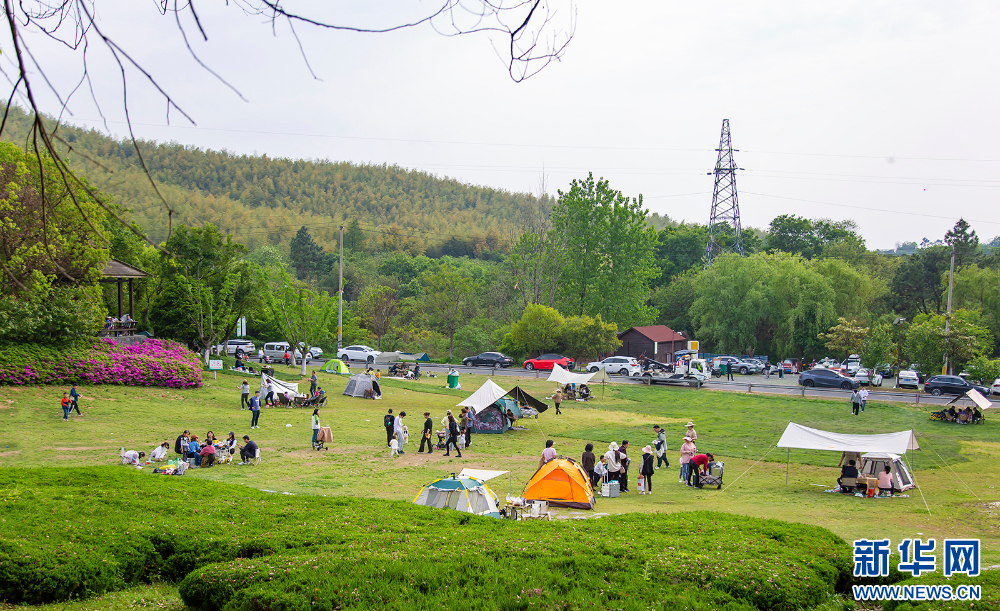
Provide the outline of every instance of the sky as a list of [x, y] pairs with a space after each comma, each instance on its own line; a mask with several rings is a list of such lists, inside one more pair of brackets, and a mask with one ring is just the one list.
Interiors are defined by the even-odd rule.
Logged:
[[[779, 214], [855, 221], [870, 248], [892, 248], [896, 243], [938, 239], [963, 216], [984, 242], [1000, 235], [1000, 151], [996, 151], [1000, 121], [994, 109], [1000, 83], [994, 76], [995, 32], [1000, 30], [1000, 4], [986, 1], [732, 2], [548, 0], [547, 37], [573, 35], [561, 58], [522, 83], [507, 74], [503, 37], [486, 33], [449, 36], [446, 19], [386, 34], [354, 33], [271, 21], [243, 10], [251, 0], [195, 6], [208, 41], [201, 39], [189, 10], [179, 15], [193, 50], [227, 85], [191, 58], [171, 11], [161, 15], [158, 1], [94, 2], [99, 30], [153, 76], [180, 108], [167, 111], [166, 99], [125, 59], [129, 112], [137, 137], [246, 154], [395, 165], [510, 191], [555, 194], [591, 171], [628, 196], [642, 195], [648, 211], [690, 222], [706, 223], [710, 214], [714, 168], [723, 118], [730, 121], [743, 226], [764, 228]], [[87, 60], [94, 96], [85, 83], [70, 98], [66, 121], [120, 137], [127, 134], [119, 66], [92, 30]], [[292, 1], [281, 6], [325, 22], [377, 28], [413, 21], [434, 12], [445, 0]], [[81, 79], [81, 54], [25, 29], [24, 41], [63, 100]], [[0, 63], [8, 96], [15, 71], [9, 36], [0, 39]], [[61, 105], [35, 70], [31, 73], [41, 107], [55, 114]], [[465, 27], [473, 16], [461, 7], [451, 14]]]

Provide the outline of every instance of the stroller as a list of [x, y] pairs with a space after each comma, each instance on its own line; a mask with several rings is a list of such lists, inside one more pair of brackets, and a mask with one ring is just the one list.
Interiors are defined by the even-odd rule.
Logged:
[[[710, 475], [701, 475], [696, 472], [694, 486], [701, 488], [705, 486], [710, 486], [715, 485], [719, 490], [723, 484], [723, 480], [724, 462], [711, 462], [708, 466]], [[716, 467], [718, 470], [716, 475]]]
[[228, 446], [226, 443], [222, 443], [217, 446], [215, 462], [217, 464], [228, 464], [232, 462], [233, 458]]

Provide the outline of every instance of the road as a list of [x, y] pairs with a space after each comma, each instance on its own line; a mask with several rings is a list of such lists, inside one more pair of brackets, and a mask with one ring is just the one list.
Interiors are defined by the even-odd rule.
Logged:
[[[737, 375], [735, 381], [727, 381], [720, 379], [714, 379], [703, 384], [703, 388], [712, 390], [790, 395], [819, 398], [849, 400], [852, 392], [838, 389], [829, 389], [805, 388], [797, 384], [797, 375], [787, 375], [783, 378], [773, 377], [767, 380], [761, 375]], [[955, 397], [947, 396], [935, 397], [925, 393], [898, 389], [869, 387], [869, 401], [882, 401], [912, 403], [939, 406], [947, 405]], [[546, 379], [551, 372], [538, 370], [528, 371], [521, 368], [495, 369], [484, 367], [468, 367], [460, 365], [434, 364], [421, 364], [421, 371], [445, 374], [452, 367], [461, 374], [467, 372], [504, 377], [527, 377], [541, 379]], [[641, 378], [628, 378], [613, 376], [615, 383], [646, 384]], [[970, 406], [974, 403], [966, 396], [955, 403], [959, 406]], [[655, 386], [668, 390], [672, 386], [660, 384]], [[1000, 407], [999, 402], [994, 401], [994, 406]]]

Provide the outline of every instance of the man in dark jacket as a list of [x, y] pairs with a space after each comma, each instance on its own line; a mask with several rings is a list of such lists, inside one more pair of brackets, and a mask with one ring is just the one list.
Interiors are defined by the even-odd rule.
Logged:
[[427, 445], [427, 453], [433, 453], [433, 449], [434, 445], [431, 437], [433, 433], [433, 421], [430, 417], [430, 412], [424, 412], [425, 420], [421, 437], [421, 441], [418, 453], [423, 453], [425, 442]]
[[585, 450], [582, 456], [581, 465], [589, 477], [592, 488], [597, 483], [598, 478], [595, 472], [596, 460], [597, 462], [596, 456], [593, 451], [593, 443], [589, 443], [585, 445]]
[[189, 431], [185, 430], [175, 441], [174, 448], [175, 453], [182, 456], [187, 453]]
[[[392, 436], [393, 438], [395, 417], [393, 414], [393, 410], [390, 408], [387, 413], [384, 417], [384, 426], [386, 431], [387, 437], [387, 447], [391, 444]], [[402, 444], [402, 439], [398, 441]]]
[[247, 464], [255, 458], [258, 448], [257, 444], [253, 441], [252, 442], [247, 434], [242, 437], [246, 444], [240, 447], [240, 455], [242, 459], [241, 464]]

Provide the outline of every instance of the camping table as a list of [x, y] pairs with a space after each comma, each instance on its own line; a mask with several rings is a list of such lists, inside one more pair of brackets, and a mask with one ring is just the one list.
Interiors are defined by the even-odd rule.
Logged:
[[858, 483], [865, 482], [867, 489], [873, 489], [878, 490], [878, 479], [876, 478], [864, 477], [866, 478], [859, 478]]

